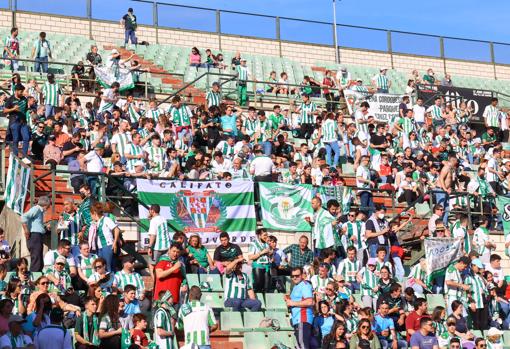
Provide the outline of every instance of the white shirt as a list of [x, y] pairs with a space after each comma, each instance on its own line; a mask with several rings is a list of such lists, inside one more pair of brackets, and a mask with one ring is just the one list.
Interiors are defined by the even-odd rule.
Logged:
[[103, 164], [103, 159], [97, 154], [95, 150], [93, 150], [88, 153], [84, 157], [87, 162], [87, 171], [90, 172], [102, 172], [104, 163]]
[[[31, 338], [29, 336], [25, 335], [20, 335], [13, 338], [16, 345], [16, 348], [24, 348], [28, 345], [33, 343]], [[0, 349], [8, 348], [11, 349], [16, 349], [11, 346], [10, 332], [8, 332], [8, 333], [0, 337]]]
[[413, 106], [413, 110], [415, 122], [425, 122], [425, 107], [421, 106], [420, 106], [416, 104], [416, 105]]
[[[55, 254], [58, 253], [56, 250], [49, 250], [44, 256], [44, 265], [45, 267], [49, 266], [53, 266], [55, 262]], [[72, 254], [71, 253], [68, 257], [62, 256], [66, 258], [66, 261], [69, 267], [75, 267], [76, 265], [75, 260]]]
[[45, 327], [39, 331], [34, 340], [35, 344], [38, 349], [72, 349], [72, 335], [65, 329], [61, 326], [50, 325]]
[[[497, 176], [498, 175], [487, 170], [486, 172], [486, 176], [487, 182], [495, 182], [499, 181], [499, 177]], [[498, 164], [496, 159], [492, 157], [488, 160], [487, 167], [492, 169], [494, 170], [498, 170]]]
[[497, 269], [493, 268], [489, 263], [487, 264], [486, 265], [485, 270], [490, 272], [493, 274], [493, 278], [495, 283], [499, 283], [500, 281], [504, 279], [504, 275], [503, 271], [501, 267]]
[[225, 158], [223, 158], [223, 162], [221, 164], [214, 160], [211, 163], [212, 167], [216, 173], [221, 173], [226, 172], [230, 169], [232, 164], [230, 160]]
[[272, 174], [274, 165], [272, 159], [266, 156], [256, 156], [252, 161], [250, 165], [250, 172], [251, 174], [253, 170], [253, 175], [256, 176], [266, 176]]

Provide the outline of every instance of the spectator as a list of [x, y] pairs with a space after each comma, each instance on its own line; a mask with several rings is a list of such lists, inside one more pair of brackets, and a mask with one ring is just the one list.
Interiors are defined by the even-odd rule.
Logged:
[[196, 47], [193, 47], [190, 54], [189, 58], [189, 62], [190, 66], [195, 67], [196, 67], [198, 71], [199, 66], [200, 67], [202, 67], [202, 60], [200, 52]]
[[72, 91], [80, 91], [82, 86], [84, 86], [84, 84], [82, 84], [82, 80], [88, 79], [87, 78], [85, 74], [85, 69], [83, 61], [79, 61], [77, 64], [72, 67], [71, 74]]
[[88, 81], [86, 81], [87, 91], [90, 92], [94, 92], [95, 90], [95, 81], [96, 77], [95, 74], [94, 67], [102, 64], [102, 58], [100, 54], [98, 52], [98, 47], [95, 45], [91, 45], [91, 49], [89, 53], [88, 52], [86, 57], [87, 61], [91, 66], [88, 70]]
[[377, 89], [378, 94], [379, 93], [389, 93], [389, 89], [391, 88], [391, 81], [387, 78], [386, 74], [388, 69], [384, 67], [383, 67], [379, 69], [379, 74], [374, 76], [372, 79], [372, 84], [375, 89]]
[[71, 349], [73, 341], [70, 334], [66, 331], [62, 331], [62, 323], [64, 319], [64, 314], [63, 310], [59, 308], [56, 308], [51, 311], [49, 316], [50, 320], [50, 326], [45, 327], [40, 330], [37, 334], [34, 340], [38, 349]]
[[259, 311], [261, 308], [261, 302], [257, 298], [253, 288], [251, 280], [246, 273], [242, 272], [242, 266], [247, 262], [241, 255], [225, 266], [225, 283], [224, 290], [225, 288], [224, 297], [225, 301], [223, 306], [227, 307], [232, 307], [234, 311], [240, 311], [244, 309], [248, 309], [251, 311]]
[[453, 87], [453, 85], [450, 74], [446, 73], [444, 77], [441, 81], [441, 86], [449, 87]]
[[433, 69], [429, 68], [426, 73], [423, 77], [423, 83], [426, 84], [433, 85], [436, 83], [436, 79], [434, 75], [435, 75]]
[[180, 294], [187, 291], [186, 276], [185, 266], [179, 258], [180, 252], [180, 246], [174, 242], [170, 246], [166, 255], [162, 255], [154, 268], [156, 277], [154, 295], [155, 295], [154, 300], [158, 300], [160, 292], [164, 290], [168, 290], [171, 292], [174, 303], [178, 305], [180, 298]]
[[310, 264], [313, 260], [313, 254], [312, 250], [308, 247], [309, 239], [303, 234], [299, 239], [299, 243], [290, 245], [283, 250], [284, 255], [289, 255], [290, 259], [289, 264], [289, 268], [294, 268], [298, 267], [302, 268], [306, 265]]
[[242, 257], [242, 252], [239, 246], [230, 242], [230, 238], [227, 232], [221, 232], [219, 236], [220, 241], [220, 245], [215, 249], [213, 259], [217, 268], [219, 272], [223, 274], [225, 271], [226, 266], [239, 257]]
[[125, 35], [124, 45], [127, 49], [128, 42], [131, 41], [131, 44], [137, 46], [137, 39], [136, 35], [137, 25], [137, 19], [133, 12], [134, 12], [132, 8], [129, 8], [126, 14], [122, 17], [121, 21], [121, 25], [124, 25]]
[[360, 320], [358, 324], [358, 328], [355, 334], [351, 338], [349, 344], [349, 349], [365, 348], [376, 349], [381, 349], [381, 344], [378, 338], [372, 330], [372, 326], [370, 320], [365, 318]]
[[462, 297], [465, 291], [469, 291], [471, 286], [464, 284], [460, 274], [465, 270], [468, 265], [470, 265], [470, 261], [468, 257], [463, 256], [454, 264], [450, 265], [447, 269], [445, 277], [445, 290], [447, 294], [447, 299], [448, 311], [449, 315], [453, 311], [452, 304], [454, 302]]
[[188, 241], [188, 245], [186, 251], [189, 258], [190, 268], [192, 273], [197, 274], [217, 273], [218, 271], [215, 266], [214, 262], [210, 256], [206, 247], [202, 245], [201, 239], [199, 235], [193, 234], [195, 235], [191, 235]]
[[23, 96], [24, 86], [20, 84], [13, 85], [13, 94], [6, 100], [3, 112], [5, 116], [8, 114], [9, 122], [6, 139], [10, 143], [13, 154], [16, 156], [18, 155], [18, 147], [19, 141], [23, 141], [22, 152], [23, 157], [26, 163], [30, 163], [27, 157], [29, 147], [30, 133], [27, 123], [26, 115], [27, 109], [27, 99]]
[[268, 243], [268, 232], [264, 229], [258, 229], [256, 232], [256, 238], [250, 245], [248, 259], [253, 261], [252, 264], [253, 289], [255, 293], [268, 292], [270, 285], [270, 263], [269, 256], [271, 253]]
[[20, 55], [20, 43], [18, 39], [18, 28], [14, 27], [10, 29], [10, 36], [7, 37], [4, 42], [4, 58], [8, 59], [10, 67], [12, 72], [17, 72], [19, 68], [19, 63], [17, 59]]
[[38, 198], [37, 204], [28, 210], [21, 218], [24, 234], [27, 241], [27, 246], [30, 252], [31, 258], [30, 271], [35, 272], [41, 272], [43, 265], [43, 236], [46, 232], [46, 226], [44, 222], [44, 212], [50, 207], [50, 202], [48, 198], [44, 196]]
[[46, 38], [46, 32], [40, 32], [39, 37], [34, 43], [31, 56], [35, 60], [34, 67], [34, 71], [46, 74], [48, 71], [48, 64], [49, 58], [52, 58], [52, 52], [50, 42]]
[[434, 330], [432, 320], [429, 318], [422, 318], [420, 321], [420, 327], [419, 331], [417, 331], [411, 336], [410, 343], [412, 349], [438, 349], [439, 345], [438, 341], [435, 335], [433, 334]]
[[407, 341], [410, 341], [411, 337], [415, 332], [419, 330], [421, 326], [420, 324], [422, 318], [431, 318], [427, 313], [427, 309], [428, 305], [425, 298], [417, 298], [414, 303], [414, 310], [406, 318], [405, 323], [405, 327], [406, 331]]
[[313, 290], [311, 284], [304, 279], [303, 269], [300, 267], [293, 267], [291, 271], [291, 279], [294, 286], [290, 295], [285, 298], [286, 303], [291, 312], [291, 323], [294, 329], [294, 333], [299, 347], [304, 348], [309, 348], [312, 335], [313, 307]]

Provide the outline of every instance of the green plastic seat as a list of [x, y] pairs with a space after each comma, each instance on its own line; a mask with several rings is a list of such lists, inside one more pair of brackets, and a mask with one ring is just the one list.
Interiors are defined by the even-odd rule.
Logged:
[[243, 323], [242, 319], [241, 312], [221, 312], [220, 314], [220, 318], [221, 330], [224, 331], [231, 331], [234, 329], [242, 329], [243, 327]]
[[261, 308], [264, 309], [266, 308], [265, 297], [263, 293], [257, 293], [256, 295], [257, 299], [261, 302]]
[[447, 307], [446, 306], [444, 296], [439, 294], [427, 294], [426, 297], [428, 305], [428, 309], [431, 311], [437, 306]]
[[292, 330], [291, 321], [291, 320], [288, 313], [279, 311], [266, 311], [265, 316], [265, 317], [277, 320], [279, 322], [280, 326], [280, 330]]
[[211, 290], [214, 292], [223, 292], [223, 288], [222, 283], [221, 276], [217, 274], [204, 274], [200, 275], [200, 282], [207, 282], [211, 286]]
[[503, 337], [502, 335], [504, 345], [506, 346], [510, 346], [510, 330], [504, 330], [503, 333]]
[[188, 282], [188, 287], [197, 286], [199, 286], [200, 285], [199, 276], [198, 274], [187, 274], [186, 276], [187, 284]]
[[256, 332], [249, 332], [244, 334], [244, 348], [257, 349], [266, 349], [270, 348], [269, 340], [268, 339], [265, 334], [266, 333]]
[[223, 309], [224, 307], [223, 293], [214, 292], [204, 292], [202, 295], [201, 301], [209, 306], [214, 309]]
[[264, 316], [263, 312], [246, 312], [242, 315], [244, 315], [244, 329], [248, 331], [254, 331], [258, 329], [260, 324], [260, 322], [264, 317]]
[[268, 310], [285, 311], [289, 310], [287, 308], [287, 306], [283, 294], [275, 293], [268, 293], [265, 295], [266, 299], [266, 307], [264, 307]]
[[294, 333], [293, 331], [284, 331], [280, 330], [280, 331], [273, 332], [269, 332], [268, 335], [268, 339], [270, 347], [274, 345], [282, 344], [290, 348], [295, 348], [296, 346], [296, 342], [295, 338]]
[[471, 330], [471, 331], [475, 337], [475, 339], [478, 338], [482, 338], [484, 337], [483, 332], [484, 331], [478, 330]]

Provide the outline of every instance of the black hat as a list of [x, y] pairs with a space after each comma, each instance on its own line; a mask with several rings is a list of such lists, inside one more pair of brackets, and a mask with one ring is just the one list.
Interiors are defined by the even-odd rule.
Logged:
[[128, 8], [128, 12], [132, 13], [133, 12], [133, 8]]

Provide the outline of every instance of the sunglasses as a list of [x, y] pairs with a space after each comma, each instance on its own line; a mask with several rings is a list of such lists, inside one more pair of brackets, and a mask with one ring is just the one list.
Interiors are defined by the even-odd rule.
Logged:
[[328, 291], [334, 292], [335, 290], [331, 288], [326, 288], [327, 292]]
[[105, 266], [102, 265], [97, 265], [93, 268], [96, 270], [97, 270], [101, 268]]
[[359, 328], [363, 329], [369, 329], [369, 326], [368, 325], [364, 325]]
[[291, 278], [297, 278], [301, 277], [301, 274], [297, 274], [299, 275], [291, 275]]
[[40, 285], [49, 285], [49, 282], [41, 282]]
[[63, 263], [58, 263], [55, 265], [64, 266], [66, 265]]

